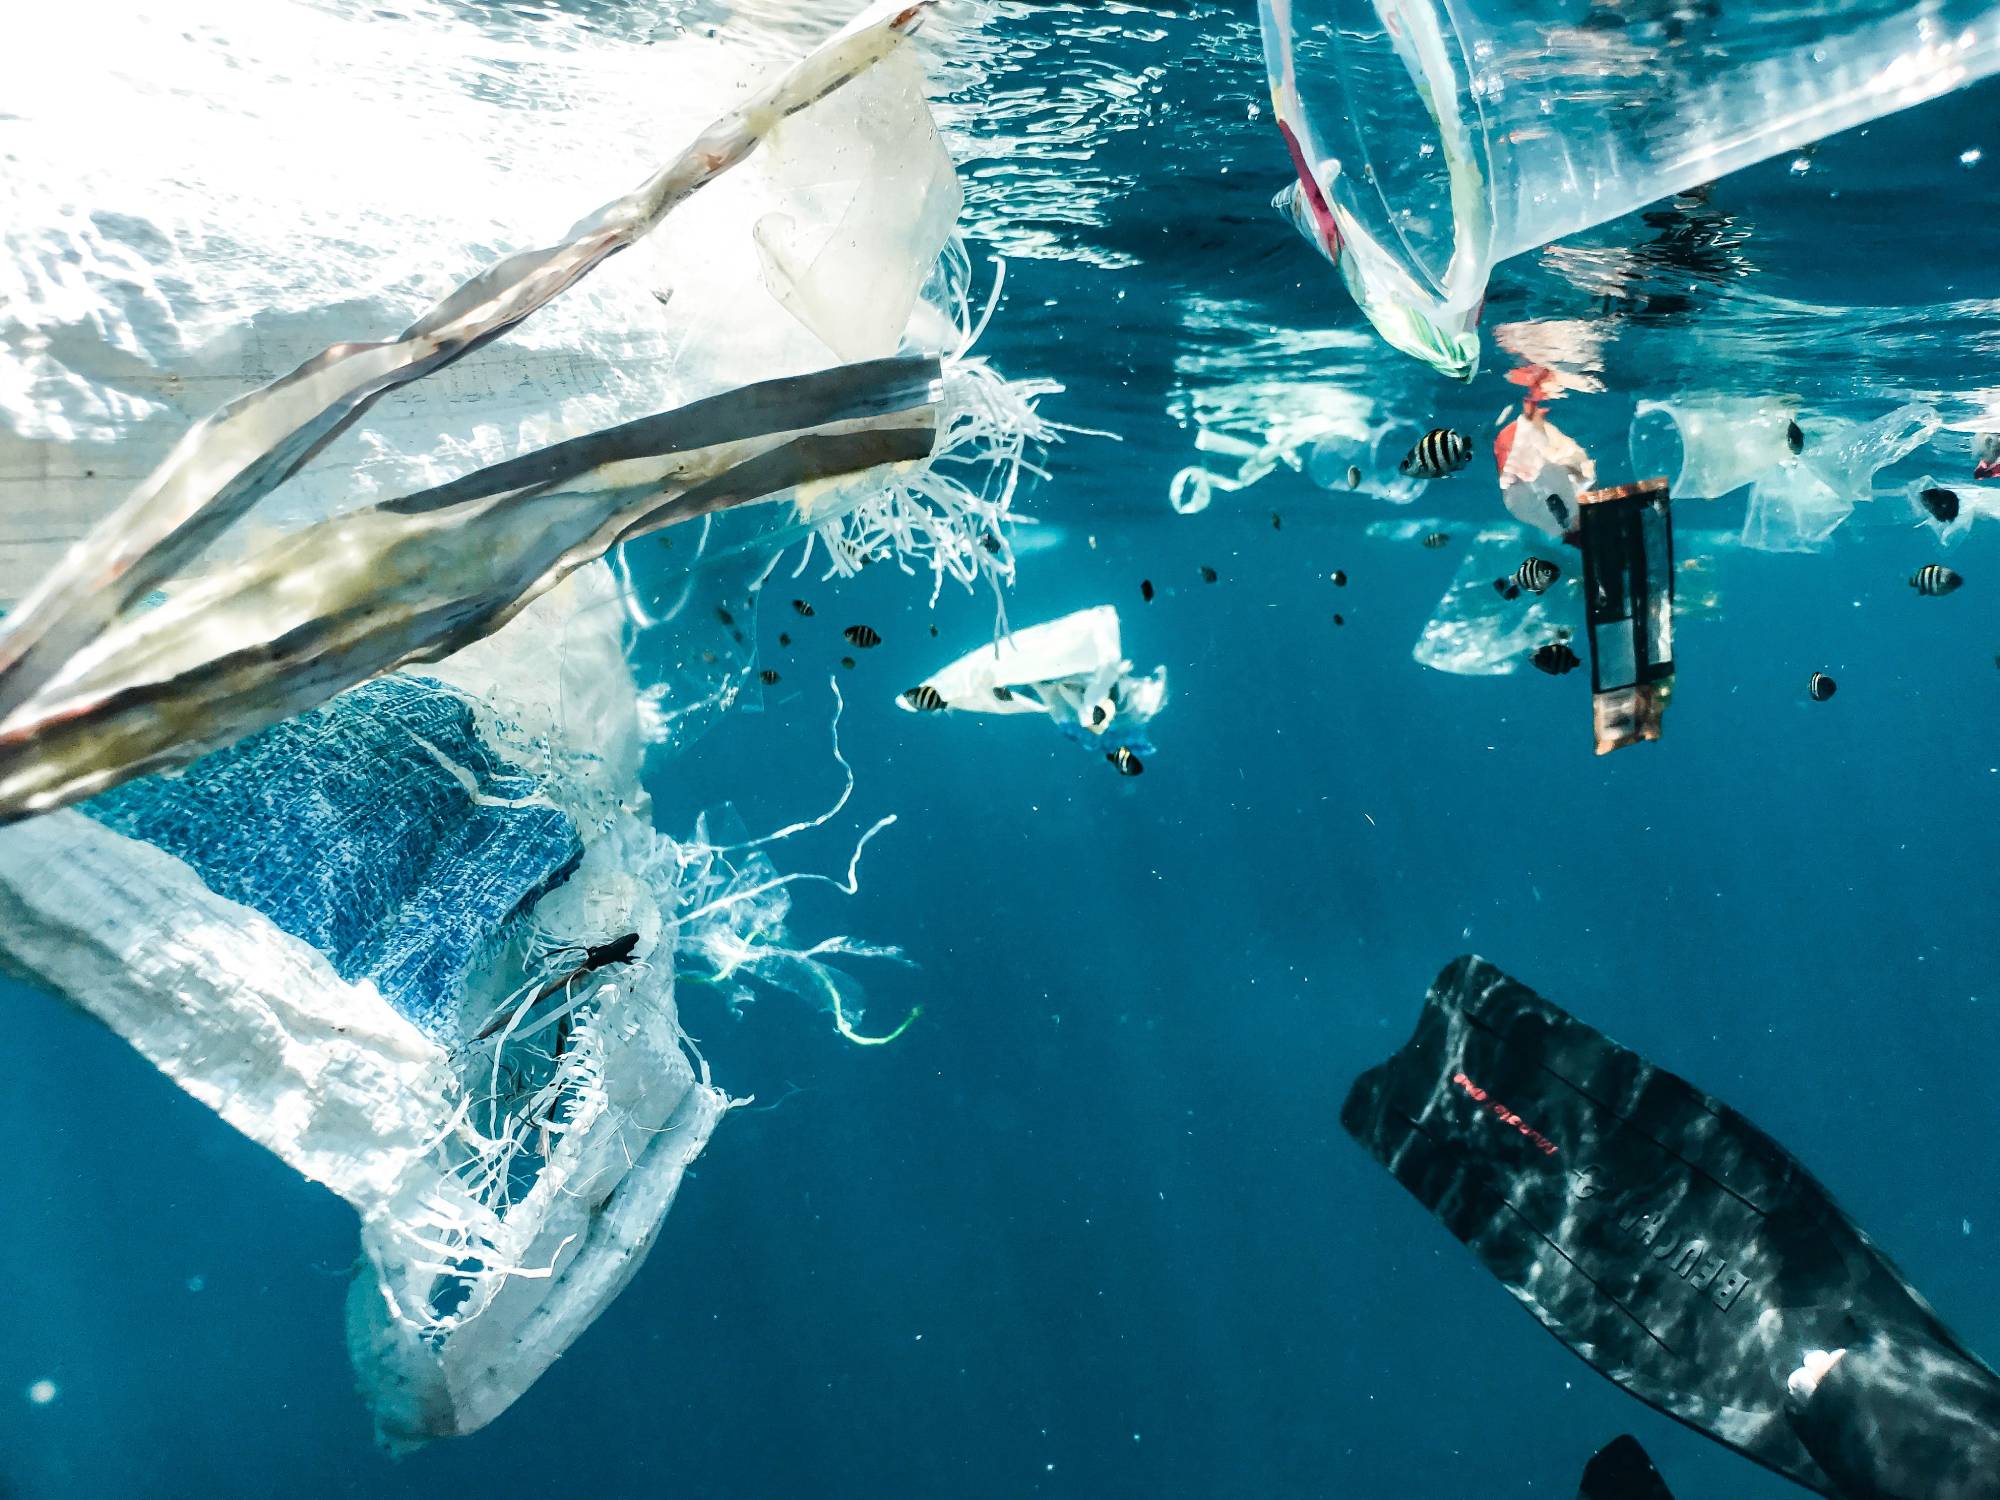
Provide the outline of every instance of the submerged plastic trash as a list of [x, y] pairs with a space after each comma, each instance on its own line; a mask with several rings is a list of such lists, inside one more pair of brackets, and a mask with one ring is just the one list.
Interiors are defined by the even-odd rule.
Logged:
[[1891, 5], [1855, 0], [1808, 8], [1768, 3], [1697, 7], [1597, 7], [1570, 20], [1541, 7], [1458, 0], [1259, 0], [1275, 113], [1298, 179], [1283, 204], [1312, 243], [1336, 263], [1357, 304], [1389, 344], [1461, 379], [1478, 368], [1476, 322], [1496, 263], [1784, 151], [1938, 95], [2000, 69], [2000, 7], [1987, 0]]
[[[203, 760], [182, 777], [134, 782], [105, 798], [0, 830], [0, 949], [121, 1034], [183, 1089], [359, 1211], [365, 1259], [349, 1298], [348, 1347], [381, 1432], [395, 1444], [476, 1429], [513, 1402], [590, 1322], [633, 1273], [726, 1102], [687, 1050], [674, 1005], [676, 920], [700, 927], [735, 915], [680, 908], [680, 854], [643, 821], [635, 695], [621, 653], [615, 583], [598, 565], [545, 596], [505, 630], [428, 674], [387, 676]], [[478, 1044], [473, 1035], [495, 1010], [517, 1007], [544, 995], [506, 1035]], [[589, 949], [631, 935], [622, 960], [581, 974]]]
[[[141, 774], [174, 766], [322, 701], [337, 690], [399, 665], [436, 658], [489, 632], [550, 584], [618, 542], [834, 474], [930, 457], [936, 433], [940, 365], [925, 357], [849, 366], [734, 392], [484, 470], [429, 492], [331, 518], [169, 591], [165, 602], [115, 621], [61, 667], [60, 673], [0, 723], [0, 821], [53, 809]], [[36, 595], [19, 616], [24, 635], [39, 623], [35, 605], [62, 610], [65, 596]], [[123, 516], [101, 526], [106, 548], [118, 545]], [[11, 670], [32, 672], [31, 647], [22, 647]], [[0, 695], [8, 690], [10, 669], [0, 666]], [[0, 632], [0, 654], [15, 639]]]
[[1596, 483], [1596, 466], [1582, 447], [1554, 426], [1540, 406], [1525, 402], [1522, 414], [1504, 427], [1494, 445], [1503, 500], [1514, 517], [1555, 537], [1566, 536], [1578, 527], [1576, 497]]
[[[754, 150], [765, 135], [881, 61], [916, 25], [922, 4], [866, 14], [720, 121], [640, 188], [580, 221], [556, 247], [509, 257], [478, 274], [387, 344], [339, 344], [196, 426], [120, 508], [103, 520], [8, 616], [0, 633], [0, 819], [47, 810], [141, 773], [176, 764], [315, 703], [340, 688], [406, 662], [435, 658], [490, 630], [572, 568], [640, 533], [837, 475], [929, 457], [940, 421], [940, 363], [923, 358], [858, 365], [719, 396], [484, 469], [425, 492], [327, 519], [185, 583], [178, 578], [216, 537], [387, 393], [494, 339], [660, 221], [671, 209]], [[165, 604], [133, 607], [166, 584]]]
[[1166, 668], [1141, 677], [1122, 653], [1119, 620], [1115, 606], [1102, 605], [1008, 634], [961, 657], [897, 697], [900, 706], [911, 712], [937, 711], [931, 704], [958, 711], [1005, 714], [1044, 713], [1077, 742], [1102, 753], [1124, 748], [1142, 756], [1153, 753], [1144, 728], [1166, 703]]
[[1594, 736], [1597, 754], [1660, 737], [1663, 715], [1672, 694], [1675, 569], [1668, 483], [1662, 478], [1580, 495], [1583, 585], [1592, 672]]
[[1723, 497], [1771, 472], [1792, 458], [1785, 434], [1796, 413], [1795, 404], [1760, 398], [1699, 398], [1674, 402], [1644, 400], [1637, 404], [1629, 435], [1631, 462], [1636, 473], [1666, 476], [1673, 493], [1685, 501]]
[[1176, 512], [1185, 515], [1197, 514], [1207, 509], [1215, 491], [1233, 492], [1251, 486], [1281, 466], [1297, 470], [1301, 465], [1296, 441], [1276, 441], [1260, 445], [1204, 425], [1196, 434], [1196, 450], [1239, 461], [1234, 474], [1218, 472], [1200, 463], [1179, 469], [1169, 483], [1169, 503]]
[[958, 179], [925, 103], [923, 71], [915, 58], [901, 55], [886, 60], [812, 112], [779, 125], [771, 137], [774, 185], [793, 208], [761, 218], [752, 230], [767, 283], [774, 297], [845, 361], [872, 359], [896, 353], [922, 285], [957, 222], [963, 198]]
[[[1794, 404], [1773, 399], [1724, 398], [1675, 402], [1641, 401], [1628, 438], [1636, 471], [1669, 475], [1673, 493], [1684, 499], [1718, 498], [1752, 484], [1743, 535], [1744, 544], [1756, 550], [1791, 552], [1816, 551], [1851, 514], [1856, 503], [1872, 498], [1873, 475], [1929, 440], [1939, 427], [1939, 412], [1923, 402], [1904, 405], [1869, 423], [1801, 431]], [[1791, 435], [1802, 435], [1802, 448], [1794, 452]]]
[[[622, 62], [655, 98], [666, 47], [621, 53], [589, 34], [567, 86], [517, 98], [509, 89], [564, 59], [495, 34], [505, 65], [441, 66], [488, 36], [456, 12], [384, 11], [364, 28], [273, 0], [235, 19], [271, 27], [235, 56], [222, 30], [144, 16], [148, 45], [188, 45], [161, 104], [173, 120], [138, 143], [248, 143], [134, 182], [90, 180], [90, 233], [65, 239], [69, 200], [0, 174], [7, 265], [30, 272], [0, 307], [0, 458], [26, 453], [60, 503], [80, 428], [121, 456], [132, 496], [52, 569], [9, 549], [1, 565], [0, 704], [11, 815], [112, 789], [0, 829], [0, 955], [109, 1024], [176, 1083], [360, 1213], [364, 1263], [349, 1293], [348, 1347], [381, 1436], [395, 1447], [476, 1429], [508, 1407], [637, 1271], [692, 1160], [729, 1102], [689, 1047], [674, 1006], [678, 977], [789, 976], [827, 998], [842, 1035], [865, 1043], [825, 957], [879, 951], [841, 938], [784, 948], [785, 884], [759, 846], [830, 817], [736, 844], [657, 833], [639, 772], [647, 742], [684, 744], [702, 704], [660, 705], [627, 666], [627, 633], [745, 603], [794, 537], [826, 541], [836, 571], [859, 555], [917, 556], [966, 579], [995, 576], [975, 538], [1005, 515], [1041, 385], [1010, 386], [971, 354], [962, 251], [948, 245], [910, 318], [912, 353], [828, 369], [824, 344], [765, 293], [748, 217], [709, 184], [789, 118], [803, 128], [844, 84], [896, 53], [924, 4], [879, 6], [759, 89], [709, 48], [687, 84], [724, 111], [684, 154], [548, 248], [492, 260], [498, 194], [476, 206], [477, 231], [428, 247], [414, 229], [460, 182], [417, 179], [412, 205], [369, 171], [314, 179], [328, 200], [273, 226], [244, 185], [210, 191], [262, 139], [242, 89], [297, 138], [388, 113], [406, 131], [431, 108], [495, 152], [464, 159], [540, 202], [533, 124], [554, 98], [600, 126], [633, 102], [585, 86]], [[262, 45], [306, 45], [379, 47], [298, 120], [266, 95]], [[936, 173], [868, 209], [898, 223], [895, 255], [928, 254]], [[671, 240], [690, 270], [665, 296], [641, 254], [603, 263], [683, 203]], [[841, 240], [801, 199], [789, 248]], [[191, 406], [259, 384], [164, 450]], [[677, 518], [682, 550], [617, 544]], [[674, 309], [727, 273], [748, 278], [740, 295]], [[757, 518], [732, 506], [781, 491], [795, 503]], [[790, 285], [830, 293], [816, 251]], [[345, 334], [400, 326], [385, 343], [337, 343]], [[200, 218], [210, 196], [238, 218]]]
[[1813, 431], [1798, 458], [1788, 458], [1753, 486], [1744, 523], [1744, 544], [1756, 550], [1786, 552], [1817, 551], [1852, 513], [1856, 504], [1873, 498], [1874, 473], [1906, 456], [1932, 437], [1940, 425], [1939, 413], [1929, 405], [1911, 402], [1867, 424], [1849, 424], [1830, 431]]
[[1356, 435], [1334, 434], [1316, 441], [1306, 453], [1306, 470], [1313, 483], [1337, 496], [1349, 493], [1365, 494], [1397, 504], [1409, 504], [1424, 492], [1430, 482], [1422, 476], [1401, 472], [1400, 463], [1423, 435], [1424, 429], [1414, 422], [1399, 420], [1378, 424]]
[[[1509, 676], [1528, 670], [1534, 650], [1573, 631], [1581, 617], [1580, 578], [1565, 556], [1562, 576], [1547, 593], [1507, 600], [1493, 588], [1493, 580], [1514, 568], [1542, 539], [1539, 531], [1508, 523], [1481, 528], [1411, 651], [1414, 659], [1424, 667], [1463, 676]], [[1676, 570], [1674, 615], [1677, 621], [1718, 617], [1722, 611], [1722, 590], [1708, 561], [1742, 547], [1739, 532], [1732, 530], [1684, 530], [1676, 535], [1676, 548], [1688, 554]], [[1371, 538], [1407, 543], [1419, 537], [1434, 523], [1416, 521], [1372, 524], [1367, 533]]]

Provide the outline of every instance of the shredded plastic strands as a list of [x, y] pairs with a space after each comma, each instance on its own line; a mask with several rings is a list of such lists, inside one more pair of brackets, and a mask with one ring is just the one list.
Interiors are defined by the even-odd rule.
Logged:
[[[954, 332], [945, 362], [938, 420], [939, 434], [930, 461], [801, 495], [800, 510], [829, 556], [825, 576], [850, 577], [870, 562], [892, 559], [906, 573], [921, 561], [933, 569], [933, 603], [948, 578], [970, 589], [983, 578], [997, 587], [1013, 581], [1016, 567], [1009, 536], [1021, 473], [1043, 474], [1026, 456], [1029, 445], [1057, 442], [1065, 428], [1039, 415], [1037, 402], [1063, 388], [1048, 380], [1007, 381], [972, 351], [997, 305], [1004, 282], [1004, 262], [995, 261], [995, 279], [985, 307], [975, 321], [971, 312], [971, 271], [961, 242], [953, 239], [939, 268], [936, 303], [950, 320]], [[812, 558], [811, 541], [795, 572], [804, 573]]]

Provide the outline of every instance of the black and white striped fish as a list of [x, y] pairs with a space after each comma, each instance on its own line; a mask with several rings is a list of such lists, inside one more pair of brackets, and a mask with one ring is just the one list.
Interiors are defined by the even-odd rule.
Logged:
[[1128, 748], [1122, 746], [1107, 753], [1106, 758], [1122, 776], [1138, 776], [1144, 772], [1143, 761]]
[[1458, 471], [1469, 463], [1472, 455], [1472, 442], [1462, 434], [1447, 428], [1437, 428], [1424, 434], [1399, 464], [1399, 471], [1404, 474], [1429, 479], [1442, 478]]
[[1540, 595], [1560, 577], [1560, 569], [1556, 564], [1540, 557], [1531, 556], [1524, 560], [1511, 576], [1495, 580], [1494, 587], [1505, 599], [1514, 600], [1523, 591]]
[[905, 691], [902, 697], [911, 708], [923, 712], [934, 712], [944, 710], [947, 706], [946, 701], [936, 687], [926, 683]]
[[1950, 568], [1940, 564], [1931, 563], [1923, 566], [1909, 579], [1909, 584], [1922, 596], [1940, 596], [1948, 594], [1959, 588], [1964, 582], [1963, 577]]
[[803, 617], [812, 617], [815, 612], [814, 607], [807, 601], [801, 598], [795, 598], [792, 602], [792, 606], [797, 614]]
[[845, 627], [842, 633], [845, 639], [857, 648], [866, 649], [872, 648], [880, 644], [882, 637], [874, 628], [865, 624], [858, 624]]
[[1532, 664], [1539, 670], [1550, 675], [1564, 675], [1581, 665], [1580, 659], [1567, 642], [1558, 640], [1537, 648], [1531, 657]]
[[1427, 549], [1437, 550], [1449, 544], [1450, 538], [1449, 533], [1439, 532], [1434, 532], [1425, 536], [1420, 544]]
[[775, 685], [781, 680], [779, 672], [774, 669], [767, 668], [760, 671], [759, 676], [761, 681], [766, 685]]
[[1831, 676], [1823, 672], [1816, 671], [1809, 675], [1808, 686], [1809, 697], [1816, 702], [1823, 702], [1831, 698], [1837, 690], [1837, 683]]

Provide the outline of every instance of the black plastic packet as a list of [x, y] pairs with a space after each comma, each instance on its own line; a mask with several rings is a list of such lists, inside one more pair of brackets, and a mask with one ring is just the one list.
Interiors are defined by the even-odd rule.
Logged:
[[1577, 497], [1593, 690], [1593, 727], [1597, 754], [1660, 737], [1664, 712], [1671, 697], [1673, 673], [1674, 563], [1668, 480], [1655, 478], [1624, 486], [1587, 492]]

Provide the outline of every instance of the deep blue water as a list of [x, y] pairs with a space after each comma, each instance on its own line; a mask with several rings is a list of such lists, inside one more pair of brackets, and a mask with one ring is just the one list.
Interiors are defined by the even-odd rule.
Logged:
[[[1179, 115], [1098, 144], [1112, 179], [1146, 156], [1229, 165], [1228, 183], [1167, 175], [1111, 192], [1105, 229], [1050, 223], [1071, 246], [1118, 244], [1138, 265], [1016, 258], [987, 350], [1002, 369], [1067, 381], [1051, 414], [1124, 439], [1071, 438], [1028, 502], [1066, 541], [1026, 560], [1008, 612], [1018, 623], [1114, 601], [1131, 658], [1173, 677], [1146, 776], [1124, 781], [1037, 722], [905, 715], [891, 696], [991, 630], [991, 601], [947, 594], [931, 641], [919, 588], [881, 568], [839, 589], [814, 622], [762, 620], [798, 638], [766, 713], [737, 715], [649, 778], [666, 831], [727, 800], [757, 830], [818, 810], [839, 784], [824, 739], [839, 624], [866, 618], [886, 639], [850, 674], [843, 746], [861, 776], [850, 822], [785, 845], [787, 866], [840, 869], [856, 829], [892, 810], [853, 899], [803, 888], [794, 926], [901, 943], [921, 967], [868, 972], [874, 1019], [926, 1011], [894, 1046], [849, 1048], [810, 1007], [773, 993], [736, 1018], [691, 987], [683, 1018], [730, 1089], [781, 1103], [722, 1123], [635, 1284], [516, 1407], [487, 1431], [394, 1461], [375, 1452], [340, 1340], [353, 1215], [170, 1086], [116, 1038], [49, 997], [9, 987], [12, 1143], [0, 1189], [0, 1496], [323, 1496], [1569, 1496], [1586, 1455], [1620, 1430], [1639, 1434], [1681, 1496], [1779, 1497], [1789, 1487], [1627, 1399], [1558, 1347], [1337, 1126], [1347, 1083], [1401, 1042], [1438, 967], [1469, 949], [1745, 1111], [1802, 1156], [1975, 1349], [2000, 1355], [1995, 828], [2000, 825], [1998, 546], [1978, 531], [1951, 559], [1971, 583], [1950, 599], [1919, 600], [1903, 581], [1935, 553], [1924, 532], [1857, 524], [1820, 557], [1724, 553], [1709, 560], [1722, 612], [1681, 625], [1677, 689], [1661, 743], [1593, 757], [1585, 678], [1444, 676], [1409, 655], [1458, 557], [1363, 534], [1369, 519], [1285, 470], [1186, 519], [1165, 508], [1168, 478], [1193, 457], [1176, 360], [1224, 356], [1275, 328], [1359, 326], [1319, 262], [1261, 207], [1286, 170], [1274, 137], [1242, 118], [1260, 77], [1242, 14], [1180, 5], [1155, 17], [1165, 42], [1094, 42], [1106, 57], [1161, 65]], [[1717, 187], [1712, 205], [1749, 229], [1742, 273], [1676, 322], [1631, 321], [1606, 366], [1611, 392], [1558, 413], [1618, 478], [1629, 403], [1693, 382], [1801, 391], [1822, 410], [1865, 418], [1910, 392], [1970, 396], [1992, 352], [1992, 318], [1939, 312], [1947, 300], [2000, 297], [1992, 177], [1957, 165], [2000, 103], [1990, 86], [1824, 146], [1803, 179], [1778, 162]], [[1414, 416], [1487, 423], [1510, 391], [1495, 368], [1464, 390], [1377, 352], [1259, 364], [1279, 379], [1361, 381]], [[1824, 336], [1742, 301], [1745, 293], [1907, 311], [1904, 334]], [[1504, 316], [1572, 315], [1592, 298], [1530, 264], [1495, 288]], [[1241, 302], [1238, 333], [1205, 339], [1174, 318], [1177, 297], [1202, 288]], [[1422, 510], [1464, 527], [1498, 512], [1482, 479]], [[1814, 668], [1840, 679], [1831, 703], [1804, 701]], [[46, 1376], [61, 1398], [33, 1407], [18, 1393]], [[1593, 238], [1635, 244], [1653, 231], [1629, 222]], [[1741, 512], [1685, 505], [1684, 526]]]

